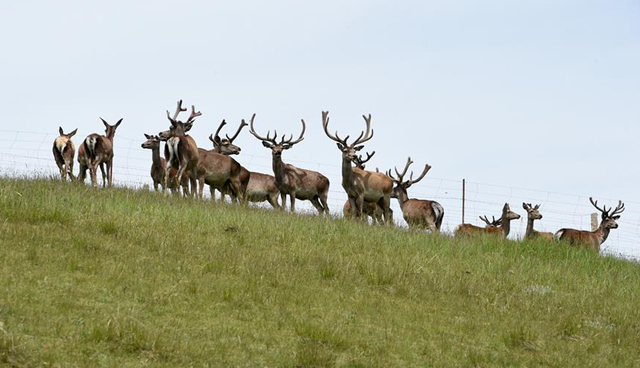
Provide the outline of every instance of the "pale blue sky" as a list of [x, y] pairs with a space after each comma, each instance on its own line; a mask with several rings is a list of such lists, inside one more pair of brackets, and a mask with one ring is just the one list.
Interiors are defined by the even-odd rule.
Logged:
[[[102, 130], [98, 115], [110, 121], [125, 117], [117, 136], [135, 138], [167, 128], [165, 113], [180, 98], [204, 112], [192, 131], [199, 145], [209, 147], [207, 137], [224, 117], [233, 125], [257, 112], [256, 129], [298, 132], [300, 117], [309, 124], [305, 141], [286, 153], [283, 158], [339, 165], [340, 153], [321, 130], [320, 110], [330, 110], [332, 128], [353, 136], [363, 128], [362, 113], [372, 113], [375, 136], [366, 149], [378, 151], [369, 167], [402, 165], [410, 154], [420, 167], [427, 161], [434, 167], [428, 177], [471, 181], [640, 202], [638, 166], [640, 159], [640, 1], [271, 1], [103, 1], [19, 1], [0, 2], [0, 36], [2, 43], [0, 103], [5, 130], [13, 124], [23, 130], [56, 133], [58, 124], [70, 129], [78, 127], [80, 137]], [[246, 131], [237, 140], [244, 153], [269, 157], [269, 153]], [[332, 180], [332, 190], [341, 190], [339, 180]]]

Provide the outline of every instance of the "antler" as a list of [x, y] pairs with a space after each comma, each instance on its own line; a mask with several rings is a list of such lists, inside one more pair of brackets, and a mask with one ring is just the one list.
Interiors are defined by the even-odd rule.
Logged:
[[408, 186], [410, 186], [422, 180], [427, 173], [432, 167], [430, 165], [426, 164], [425, 163], [425, 167], [423, 171], [419, 177], [415, 180], [413, 180], [413, 170], [410, 175], [410, 179], [408, 183]]
[[611, 214], [610, 216], [618, 215], [619, 214], [625, 211], [625, 206], [623, 202], [619, 200], [619, 202], [616, 208]]
[[210, 135], [209, 139], [213, 142], [215, 143], [217, 138], [218, 140], [219, 138], [219, 134], [221, 130], [226, 124], [226, 120], [224, 118], [214, 134]]
[[606, 209], [606, 206], [603, 206], [603, 208], [598, 207], [597, 203], [597, 199], [595, 202], [591, 196], [589, 199], [592, 205], [599, 211], [604, 214], [607, 214], [608, 216], [608, 211], [610, 211]]
[[328, 130], [329, 117], [328, 116], [329, 111], [322, 111], [322, 122], [325, 133], [329, 138], [345, 146], [347, 146], [347, 140], [350, 136], [346, 136], [344, 139], [340, 139], [338, 135], [338, 132], [336, 131], [335, 135], [331, 135]]
[[493, 226], [491, 222], [488, 220], [486, 216], [479, 216], [479, 218], [489, 226]]
[[485, 216], [479, 216], [479, 218], [489, 226], [492, 227], [496, 227], [500, 226], [502, 222], [502, 218], [500, 218], [496, 220], [494, 215], [493, 217], [492, 215], [492, 221], [489, 221], [487, 217]]
[[[195, 118], [200, 116], [203, 114], [199, 111], [196, 112], [195, 107], [196, 106], [192, 105], [192, 111], [188, 119], [185, 123], [185, 124], [192, 123], [195, 119]], [[186, 112], [186, 109], [185, 110]]]
[[364, 143], [370, 140], [373, 136], [373, 131], [370, 127], [371, 121], [371, 114], [367, 115], [369, 116], [362, 115], [366, 123], [366, 132], [362, 132], [358, 138], [351, 144], [352, 147], [356, 146], [356, 145]]
[[173, 116], [173, 119], [170, 115], [169, 110], [167, 110], [167, 116], [169, 120], [175, 122], [180, 112], [187, 111], [187, 109], [186, 108], [182, 108], [182, 104], [183, 100], [179, 100], [177, 103], [177, 107], [175, 112]]
[[364, 164], [368, 162], [375, 154], [375, 151], [371, 152], [373, 153], [368, 153], [367, 151], [367, 158], [365, 159], [362, 158], [362, 155], [357, 156], [357, 158], [354, 158], [354, 162], [356, 163], [357, 167], [364, 168]]
[[[397, 169], [398, 168], [394, 166], [395, 171], [398, 177], [397, 181], [402, 182], [405, 175], [409, 167], [413, 162], [410, 157], [409, 157], [406, 164], [404, 169], [402, 173], [399, 173]], [[395, 179], [394, 177], [390, 175], [393, 179]]]
[[248, 125], [245, 121], [243, 118], [239, 127], [235, 134], [230, 138], [227, 134], [226, 137], [229, 141], [229, 143], [232, 143], [237, 137], [243, 128]]
[[260, 136], [255, 130], [254, 127], [254, 119], [256, 115], [255, 113], [254, 113], [251, 119], [250, 124], [250, 133], [258, 139], [262, 141], [266, 141], [271, 143], [275, 146], [277, 144], [275, 140], [277, 136], [277, 131], [272, 139], [269, 137], [270, 133], [270, 131], [267, 132], [267, 136], [265, 137]]
[[293, 135], [287, 140], [286, 141], [284, 136], [283, 136], [280, 144], [284, 145], [285, 144], [292, 146], [300, 142], [304, 139], [304, 134], [306, 130], [306, 124], [304, 120], [305, 119], [301, 119], [302, 127], [302, 131], [299, 137], [299, 138], [294, 141], [292, 141], [293, 137]]
[[337, 130], [334, 135], [331, 135], [328, 130], [329, 117], [328, 116], [328, 111], [322, 111], [323, 127], [326, 135], [331, 139], [341, 144], [346, 147], [354, 147], [359, 144], [361, 144], [369, 140], [373, 137], [373, 130], [370, 129], [371, 115], [370, 113], [368, 116], [362, 115], [366, 123], [366, 130], [360, 133], [357, 139], [349, 145], [347, 142], [350, 136], [348, 135], [343, 139], [339, 138]]

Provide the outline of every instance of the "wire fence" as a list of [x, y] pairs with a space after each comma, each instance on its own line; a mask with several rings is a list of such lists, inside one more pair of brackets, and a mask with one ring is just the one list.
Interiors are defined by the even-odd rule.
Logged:
[[[499, 216], [504, 203], [510, 203], [511, 209], [520, 214], [522, 219], [513, 221], [509, 238], [515, 239], [522, 238], [526, 230], [527, 216], [521, 205], [524, 202], [542, 205], [540, 210], [545, 218], [535, 222], [535, 230], [553, 232], [561, 228], [591, 229], [591, 215], [594, 211], [587, 196], [466, 181], [465, 218], [467, 223], [480, 224], [478, 217], [482, 215]], [[52, 155], [52, 144], [58, 134], [0, 129], [0, 173], [4, 176], [32, 176], [36, 173], [46, 175], [58, 175], [58, 170]], [[118, 135], [114, 141], [114, 184], [134, 188], [152, 188], [153, 183], [150, 176], [151, 152], [141, 148], [142, 139], [135, 139]], [[427, 176], [424, 180], [412, 186], [409, 193], [410, 197], [437, 200], [445, 209], [445, 215], [442, 232], [452, 232], [462, 221], [462, 179], [450, 179]], [[640, 260], [640, 202], [624, 199], [627, 208], [619, 222], [619, 228], [612, 231], [607, 241], [602, 247], [604, 253]], [[287, 159], [288, 163], [308, 169], [319, 171], [331, 181], [328, 203], [332, 213], [340, 215], [347, 197], [341, 187], [341, 169], [339, 165], [310, 161]], [[235, 158], [250, 171], [272, 173], [270, 155], [260, 155], [248, 154], [244, 152]], [[393, 200], [394, 220], [399, 226], [405, 226], [397, 201]], [[314, 210], [309, 202], [297, 201], [297, 207], [303, 210]], [[617, 204], [616, 199], [597, 197], [602, 203]], [[74, 168], [76, 175], [79, 167], [76, 161]]]

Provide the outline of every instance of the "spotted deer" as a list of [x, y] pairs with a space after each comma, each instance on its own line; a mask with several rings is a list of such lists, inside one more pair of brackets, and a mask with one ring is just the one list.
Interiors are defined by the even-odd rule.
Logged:
[[547, 232], [539, 232], [534, 229], [534, 221], [539, 220], [543, 218], [542, 214], [539, 212], [540, 204], [533, 206], [531, 204], [523, 203], [523, 208], [527, 213], [527, 226], [524, 238], [529, 239], [543, 238], [549, 240], [553, 240], [553, 233]]
[[348, 143], [349, 135], [342, 139], [339, 137], [337, 131], [333, 136], [328, 129], [329, 120], [328, 111], [322, 111], [322, 122], [324, 131], [328, 138], [336, 142], [338, 148], [342, 154], [342, 185], [349, 199], [351, 207], [356, 218], [362, 218], [364, 202], [376, 203], [383, 209], [384, 222], [388, 224], [392, 223], [390, 211], [390, 202], [393, 185], [393, 180], [383, 173], [367, 171], [351, 165], [358, 152], [365, 147], [362, 144], [373, 138], [373, 130], [371, 130], [371, 113], [367, 116], [363, 115], [366, 126], [366, 130], [361, 132], [359, 136], [350, 144]]
[[187, 173], [191, 185], [191, 189], [189, 195], [193, 197], [198, 193], [197, 172], [197, 166], [199, 162], [199, 153], [197, 145], [194, 139], [186, 133], [191, 129], [196, 118], [202, 115], [201, 111], [196, 112], [194, 104], [188, 119], [184, 122], [177, 119], [180, 113], [188, 110], [182, 107], [182, 100], [179, 100], [173, 118], [167, 109], [167, 117], [171, 124], [170, 129], [159, 133], [159, 139], [166, 141], [164, 154], [167, 163], [165, 168], [163, 182], [163, 194], [168, 186], [170, 173], [174, 167], [177, 171], [175, 178], [175, 183], [181, 183], [183, 176]]
[[277, 140], [277, 132], [274, 131], [274, 136], [270, 138], [270, 132], [268, 131], [266, 137], [260, 135], [255, 131], [254, 124], [253, 117], [250, 124], [250, 133], [262, 142], [263, 146], [272, 151], [272, 167], [274, 172], [275, 184], [280, 193], [281, 199], [281, 209], [286, 208], [286, 196], [289, 195], [291, 206], [291, 212], [295, 212], [295, 200], [309, 200], [320, 214], [329, 214], [329, 210], [327, 202], [328, 194], [330, 183], [328, 178], [318, 172], [299, 168], [283, 162], [282, 157], [283, 151], [291, 148], [303, 140], [306, 127], [306, 122], [302, 119], [302, 131], [299, 137], [295, 141], [292, 136], [287, 140], [283, 134], [279, 143]]
[[59, 136], [54, 141], [52, 150], [55, 161], [59, 169], [62, 181], [66, 181], [67, 175], [71, 181], [75, 180], [73, 173], [73, 164], [75, 153], [75, 146], [71, 139], [77, 132], [77, 129], [65, 134], [62, 127], [59, 127]]
[[[143, 134], [148, 139], [140, 146], [143, 148], [152, 150], [152, 163], [150, 173], [151, 178], [152, 178], [155, 191], [158, 192], [159, 190], [158, 186], [164, 186], [164, 175], [166, 167], [166, 160], [160, 156], [160, 147], [161, 139], [156, 135], [151, 135]], [[175, 194], [179, 191], [179, 187], [176, 181], [177, 169], [173, 168], [169, 174], [169, 189]], [[185, 194], [189, 192], [188, 185], [189, 187], [189, 179], [188, 175], [183, 175], [182, 181], [181, 185]]]
[[495, 217], [493, 222], [488, 220], [487, 217], [480, 217], [488, 226], [484, 228], [475, 226], [470, 224], [462, 224], [457, 227], [455, 231], [455, 236], [458, 237], [484, 233], [499, 236], [506, 238], [510, 232], [510, 222], [513, 220], [520, 219], [520, 215], [512, 211], [508, 203], [505, 203], [501, 216], [496, 222]]
[[80, 167], [80, 172], [78, 177], [78, 181], [83, 182], [86, 176], [86, 170], [89, 169], [92, 184], [95, 189], [97, 186], [97, 169], [99, 165], [102, 174], [103, 182], [103, 187], [107, 186], [112, 187], [113, 175], [113, 159], [114, 155], [113, 146], [113, 142], [116, 130], [122, 122], [122, 118], [114, 125], [109, 125], [104, 119], [100, 118], [105, 127], [105, 135], [101, 135], [94, 133], [86, 137], [83, 143], [78, 149], [78, 160]]
[[555, 233], [554, 238], [555, 240], [564, 241], [577, 246], [584, 246], [592, 249], [598, 252], [600, 251], [600, 247], [607, 239], [611, 229], [617, 229], [618, 227], [617, 221], [620, 217], [620, 215], [625, 209], [624, 203], [620, 201], [615, 209], [611, 208], [607, 209], [605, 205], [603, 208], [598, 207], [597, 202], [590, 197], [590, 202], [601, 214], [601, 223], [595, 231], [586, 231], [571, 229], [561, 229]]
[[387, 175], [393, 179], [395, 185], [392, 194], [392, 198], [396, 198], [403, 213], [403, 216], [410, 228], [427, 229], [433, 232], [439, 232], [444, 218], [444, 208], [436, 201], [416, 199], [409, 199], [407, 191], [412, 185], [422, 180], [431, 168], [431, 165], [426, 164], [423, 171], [417, 179], [413, 180], [413, 172], [411, 172], [409, 180], [403, 180], [406, 174], [408, 169], [413, 162], [409, 156], [404, 169], [401, 174], [395, 167], [396, 178], [392, 174], [390, 169]]

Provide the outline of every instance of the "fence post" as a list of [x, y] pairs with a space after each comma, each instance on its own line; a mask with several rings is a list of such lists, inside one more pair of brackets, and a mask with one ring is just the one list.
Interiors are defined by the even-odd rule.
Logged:
[[465, 206], [466, 188], [466, 181], [467, 180], [463, 179], [462, 184], [462, 224], [465, 224]]
[[595, 231], [597, 230], [599, 226], [598, 219], [598, 214], [596, 213], [592, 213], [591, 216], [591, 231]]

